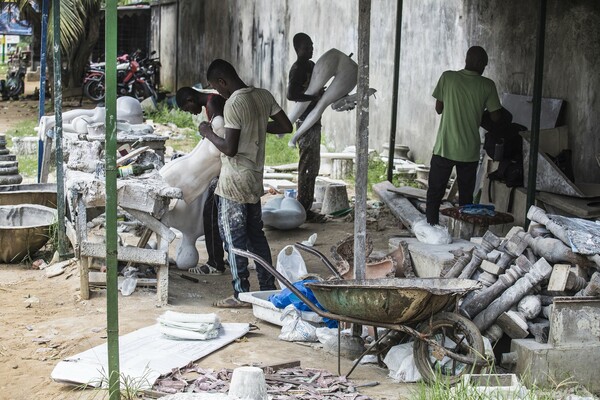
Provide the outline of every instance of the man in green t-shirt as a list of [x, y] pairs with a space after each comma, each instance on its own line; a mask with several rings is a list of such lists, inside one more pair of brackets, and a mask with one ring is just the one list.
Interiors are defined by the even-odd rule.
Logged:
[[429, 183], [427, 194], [426, 211], [427, 222], [431, 225], [437, 225], [439, 221], [439, 210], [453, 167], [456, 167], [459, 198], [459, 205], [472, 204], [481, 144], [479, 129], [483, 112], [487, 109], [493, 122], [499, 121], [501, 116], [501, 106], [494, 81], [481, 76], [488, 62], [488, 55], [482, 47], [474, 46], [467, 51], [464, 70], [456, 71], [445, 71], [441, 76], [433, 93], [436, 103], [435, 108], [437, 113], [442, 115], [430, 164]]

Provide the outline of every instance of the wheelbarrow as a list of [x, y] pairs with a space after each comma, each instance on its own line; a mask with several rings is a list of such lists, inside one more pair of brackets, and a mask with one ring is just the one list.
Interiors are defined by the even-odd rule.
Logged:
[[[424, 380], [429, 383], [442, 379], [449, 385], [458, 382], [465, 373], [478, 373], [482, 367], [487, 365], [483, 340], [479, 329], [468, 319], [456, 313], [443, 311], [454, 307], [457, 298], [472, 290], [480, 288], [480, 284], [474, 280], [447, 278], [398, 278], [363, 280], [341, 280], [335, 268], [324, 255], [316, 250], [298, 243], [297, 247], [318, 257], [338, 279], [327, 281], [306, 283], [318, 301], [327, 311], [322, 310], [307, 298], [272, 266], [262, 258], [248, 251], [231, 248], [233, 253], [253, 260], [261, 265], [287, 287], [313, 311], [324, 318], [362, 325], [385, 328], [388, 332], [375, 340], [353, 365], [347, 376], [351, 373], [365, 354], [376, 348], [390, 332], [395, 331], [406, 333], [415, 339], [413, 347], [415, 363]], [[338, 336], [338, 361], [339, 359], [339, 334]]]

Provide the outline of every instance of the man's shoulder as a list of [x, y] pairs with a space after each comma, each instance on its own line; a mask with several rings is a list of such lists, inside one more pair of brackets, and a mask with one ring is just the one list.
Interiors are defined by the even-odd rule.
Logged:
[[275, 102], [274, 97], [270, 91], [263, 88], [249, 87], [244, 89], [238, 90], [234, 92], [227, 102], [230, 106], [235, 107], [239, 104], [241, 105], [245, 103], [250, 102], [256, 101], [259, 99], [263, 102]]
[[310, 60], [296, 60], [292, 65], [289, 72], [304, 71], [311, 69], [315, 64], [313, 61], [309, 59]]

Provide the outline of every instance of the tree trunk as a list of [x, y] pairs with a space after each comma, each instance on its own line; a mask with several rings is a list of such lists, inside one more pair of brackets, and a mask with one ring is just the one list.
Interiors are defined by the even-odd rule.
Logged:
[[67, 78], [66, 80], [68, 88], [76, 88], [81, 86], [85, 72], [91, 53], [99, 38], [100, 26], [100, 13], [96, 13], [95, 15], [87, 15], [87, 29], [86, 34], [68, 56]]

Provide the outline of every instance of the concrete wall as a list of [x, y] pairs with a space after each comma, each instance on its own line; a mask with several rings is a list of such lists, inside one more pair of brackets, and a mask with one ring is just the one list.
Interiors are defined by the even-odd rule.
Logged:
[[[536, 1], [494, 0], [484, 2], [473, 0], [404, 0], [402, 29], [397, 144], [409, 145], [414, 160], [428, 164], [439, 121], [431, 94], [439, 76], [445, 69], [461, 69], [464, 65], [464, 55], [469, 46], [477, 44], [487, 48], [490, 60], [485, 74], [496, 82], [500, 93], [532, 94], [535, 53], [535, 39], [538, 11]], [[166, 64], [165, 56], [176, 47], [178, 52], [176, 83], [178, 87], [205, 80], [205, 71], [212, 58], [223, 58], [232, 62], [247, 83], [268, 88], [286, 110], [292, 106], [284, 100], [289, 68], [295, 59], [292, 43], [293, 34], [302, 31], [309, 33], [315, 44], [315, 58], [332, 47], [357, 55], [358, 2], [348, 0], [304, 1], [179, 0], [179, 32], [176, 46], [161, 46], [161, 61]], [[573, 151], [576, 180], [600, 183], [600, 171], [594, 156], [600, 153], [600, 116], [593, 111], [599, 109], [600, 74], [594, 69], [600, 62], [600, 2], [593, 0], [548, 0], [543, 96], [566, 99], [565, 122], [570, 126], [570, 146]], [[396, 4], [394, 0], [372, 0], [370, 86], [379, 90], [370, 103], [370, 147], [380, 150], [389, 140], [391, 113]], [[327, 144], [332, 150], [339, 150], [355, 141], [356, 112], [335, 113], [328, 108], [323, 117], [323, 127]], [[163, 34], [173, 34], [177, 29], [161, 21], [161, 44], [166, 40]], [[175, 70], [163, 68], [165, 79]]]

